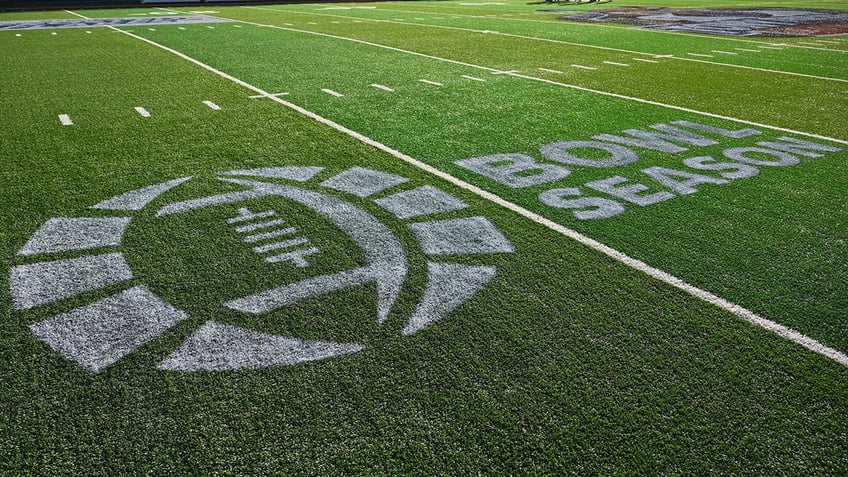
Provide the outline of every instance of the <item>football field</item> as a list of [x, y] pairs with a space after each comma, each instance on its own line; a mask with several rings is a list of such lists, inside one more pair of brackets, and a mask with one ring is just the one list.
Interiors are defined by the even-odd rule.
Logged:
[[[667, 1], [560, 4], [499, 0], [185, 7], [0, 13], [0, 119], [2, 275], [0, 473], [9, 475], [250, 474], [840, 475], [848, 471], [848, 39], [848, 1], [783, 2]], [[699, 12], [695, 24], [662, 23], [688, 11], [647, 9], [627, 24], [603, 14], [629, 7], [831, 9], [796, 28], [750, 19], [717, 36]], [[779, 36], [786, 31], [810, 31], [814, 19], [827, 35]]]

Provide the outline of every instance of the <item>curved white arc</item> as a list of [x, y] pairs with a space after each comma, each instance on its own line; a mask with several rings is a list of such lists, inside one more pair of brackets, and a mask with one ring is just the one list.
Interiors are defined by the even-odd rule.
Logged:
[[406, 257], [399, 241], [388, 228], [371, 215], [341, 199], [318, 192], [291, 186], [235, 179], [221, 179], [221, 180], [251, 187], [267, 195], [275, 195], [292, 200], [320, 214], [330, 220], [359, 246], [368, 262], [368, 266], [331, 275], [305, 280], [297, 284], [283, 286], [229, 302], [225, 305], [232, 308], [257, 313], [267, 312], [293, 302], [292, 293], [303, 298], [319, 295], [350, 286], [371, 281], [376, 281], [378, 300], [378, 322], [383, 324], [397, 298], [407, 272]]

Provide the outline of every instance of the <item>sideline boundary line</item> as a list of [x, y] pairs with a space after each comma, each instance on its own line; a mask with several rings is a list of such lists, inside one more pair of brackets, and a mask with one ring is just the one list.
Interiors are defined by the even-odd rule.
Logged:
[[176, 50], [129, 32], [110, 26], [109, 28], [170, 53], [234, 83], [255, 92], [303, 115], [395, 157], [456, 186], [492, 202], [606, 255], [613, 259], [700, 299], [729, 312], [753, 324], [761, 327], [817, 353], [827, 357], [848, 368], [848, 356], [790, 328], [760, 316], [750, 310], [689, 284], [681, 279], [629, 256], [591, 238], [548, 219], [472, 184], [468, 183], [434, 167], [313, 112], [275, 96], [253, 85], [204, 63]]
[[[427, 24], [393, 20], [370, 19], [366, 21], [432, 28], [437, 28], [477, 33], [484, 33], [525, 40], [535, 41], [597, 49], [622, 53], [642, 55], [657, 58], [658, 54], [597, 45], [545, 38], [534, 37], [523, 35], [486, 30], [477, 30], [469, 28]], [[828, 77], [788, 71], [778, 70], [726, 63], [688, 58], [671, 55], [659, 55], [669, 59], [717, 66], [750, 70], [773, 74], [779, 74], [828, 81], [844, 82], [848, 83], [848, 79]], [[357, 17], [319, 13], [302, 12], [291, 10], [282, 10], [250, 6], [242, 6], [242, 8], [282, 13], [289, 13], [350, 19], [364, 17]], [[485, 19], [490, 17], [479, 17]], [[702, 55], [710, 57], [710, 55]]]

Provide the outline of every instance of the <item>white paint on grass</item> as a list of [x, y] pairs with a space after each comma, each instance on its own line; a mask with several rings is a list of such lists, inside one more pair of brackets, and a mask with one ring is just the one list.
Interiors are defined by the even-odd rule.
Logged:
[[302, 340], [263, 333], [243, 328], [221, 324], [210, 320], [189, 337], [181, 346], [157, 366], [160, 369], [174, 371], [215, 371], [253, 369], [289, 365], [355, 353], [365, 349], [363, 345]]
[[427, 262], [428, 278], [426, 287], [422, 298], [413, 314], [409, 317], [403, 330], [403, 335], [410, 335], [442, 319], [459, 306], [467, 301], [486, 286], [496, 274], [496, 267], [490, 266], [473, 266], [456, 264]]
[[101, 202], [91, 207], [93, 209], [114, 210], [137, 211], [143, 208], [162, 194], [175, 187], [191, 179], [191, 176], [189, 176], [144, 187], [124, 193]]
[[711, 50], [711, 52], [720, 54], [729, 55], [738, 55], [738, 53], [725, 51], [721, 50]]
[[165, 302], [140, 285], [125, 291], [30, 326], [31, 330], [36, 337], [67, 358], [95, 373], [116, 362], [143, 344], [163, 334], [180, 321], [187, 319], [188, 315]]
[[122, 254], [118, 253], [109, 254], [20, 265], [13, 268], [10, 277], [10, 289], [14, 309], [27, 309], [91, 291], [98, 290], [131, 279], [133, 276]]
[[203, 101], [203, 105], [204, 104], [210, 108], [217, 111], [217, 110], [221, 110], [221, 107], [219, 106], [215, 103], [209, 100], [207, 100]]
[[269, 167], [244, 170], [236, 170], [224, 172], [225, 175], [248, 176], [262, 177], [276, 179], [283, 179], [292, 180], [300, 182], [306, 182], [324, 170], [324, 167], [310, 166], [286, 166], [282, 167]]
[[687, 55], [695, 57], [714, 58], [714, 55], [695, 53], [687, 53]]
[[374, 201], [378, 205], [390, 212], [398, 219], [409, 219], [421, 216], [451, 212], [468, 208], [464, 202], [431, 186], [422, 186], [415, 189], [400, 192]]
[[[848, 367], [848, 356], [841, 352], [780, 324], [762, 317], [747, 309], [687, 283], [679, 278], [631, 257], [604, 244], [522, 207], [470, 183], [463, 181], [445, 172], [297, 105], [275, 97], [270, 98], [276, 102], [305, 116], [374, 147], [461, 188], [570, 238], [586, 246], [602, 253], [628, 266], [729, 312], [736, 316], [794, 342], [814, 352], [827, 357]], [[638, 102], [766, 128], [848, 144], [847, 141], [770, 126], [631, 97], [554, 82], [549, 82], [565, 87]], [[210, 66], [178, 51], [134, 34], [122, 31], [122, 33], [171, 53], [202, 68], [245, 88], [270, 97], [269, 93], [258, 87]], [[452, 64], [459, 64], [496, 73], [494, 69], [358, 40], [324, 34], [302, 31], [307, 33], [336, 38], [423, 57], [427, 57]], [[549, 81], [512, 73], [515, 77], [544, 82]], [[261, 26], [280, 28], [267, 25], [245, 22]], [[655, 63], [653, 60], [643, 60]]]
[[762, 51], [758, 49], [740, 48], [734, 48], [735, 50], [744, 52], [757, 53], [761, 53]]
[[462, 77], [469, 80], [480, 82], [486, 82], [486, 80], [481, 78], [476, 77], [467, 75], [461, 75], [461, 77]]
[[420, 243], [425, 254], [432, 255], [460, 255], [480, 253], [512, 253], [514, 249], [510, 243], [487, 218], [478, 216], [416, 223], [409, 224], [408, 228], [414, 233]]
[[605, 61], [602, 63], [615, 66], [625, 67], [629, 67], [630, 65], [628, 64], [610, 61]]
[[563, 71], [545, 68], [540, 67], [538, 70], [551, 73], [557, 74], [561, 74], [565, 73]]
[[23, 247], [18, 251], [18, 255], [25, 256], [46, 253], [54, 253], [116, 246], [120, 244], [124, 233], [130, 221], [129, 217], [110, 218], [68, 218], [60, 217], [48, 220], [34, 233]]
[[384, 91], [390, 92], [394, 92], [395, 90], [387, 86], [386, 86], [379, 84], [370, 84], [370, 86]]
[[143, 107], [134, 107], [135, 111], [140, 115], [145, 118], [147, 118], [151, 116], [151, 114]]
[[276, 97], [280, 96], [289, 95], [289, 93], [287, 92], [282, 92], [280, 93], [255, 95], [249, 96], [250, 99], [254, 99], [270, 97]]
[[570, 66], [574, 68], [586, 70], [591, 70], [593, 71], [598, 69], [599, 68], [587, 66], [575, 64], [571, 64]]
[[640, 58], [634, 57], [633, 60], [647, 63], [651, 63], [655, 64], [660, 63], [657, 61], [644, 58]]
[[353, 167], [328, 179], [321, 183], [322, 186], [335, 190], [351, 194], [362, 198], [377, 194], [392, 187], [408, 182], [408, 178], [370, 169], [359, 167]]
[[61, 114], [58, 116], [60, 121], [61, 125], [66, 126], [70, 126], [74, 124], [69, 115], [67, 114]]
[[425, 79], [419, 79], [419, 82], [435, 86], [443, 86], [443, 84], [441, 83]]
[[325, 88], [324, 87], [321, 91], [332, 96], [337, 97], [343, 97], [343, 94], [337, 92], [333, 90]]

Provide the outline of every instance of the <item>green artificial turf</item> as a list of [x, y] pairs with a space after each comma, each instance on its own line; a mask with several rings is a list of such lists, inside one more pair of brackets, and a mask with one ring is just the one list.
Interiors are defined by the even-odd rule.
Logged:
[[[88, 207], [127, 191], [179, 177], [194, 177], [136, 213], [120, 247], [135, 275], [131, 282], [28, 310], [12, 310], [8, 272], [0, 282], [0, 383], [0, 473], [12, 475], [243, 474], [321, 475], [376, 474], [688, 474], [839, 475], [848, 468], [846, 368], [391, 156], [280, 105], [149, 44], [103, 27], [83, 30], [0, 32], [0, 83], [1, 153], [4, 187], [0, 188], [0, 248], [5, 269], [45, 258], [17, 255], [30, 236], [50, 217], [105, 217], [117, 214]], [[835, 346], [843, 346], [840, 317], [846, 309], [839, 282], [844, 283], [844, 151], [785, 168], [763, 168], [758, 176], [723, 185], [702, 185], [698, 193], [601, 221], [577, 222], [567, 211], [545, 210], [535, 197], [548, 187], [513, 190], [482, 179], [452, 161], [495, 152], [521, 152], [539, 158], [539, 145], [684, 118], [729, 128], [738, 124], [306, 34], [231, 23], [129, 29], [196, 58], [306, 108], [581, 231]], [[489, 286], [443, 320], [409, 337], [399, 333], [424, 290], [426, 257], [405, 224], [371, 201], [335, 192], [378, 218], [398, 236], [408, 254], [410, 274], [384, 327], [376, 325], [373, 286], [346, 289], [260, 316], [242, 315], [221, 306], [224, 299], [363, 263], [350, 239], [317, 214], [284, 201], [264, 199], [255, 206], [275, 209], [323, 251], [307, 270], [265, 264], [241, 242], [225, 220], [237, 213], [233, 204], [164, 219], [154, 214], [163, 204], [236, 189], [216, 180], [216, 172], [270, 166], [322, 166], [326, 170], [303, 187], [323, 191], [320, 181], [356, 165], [410, 178], [401, 190], [431, 184], [470, 205], [437, 218], [486, 216], [514, 246], [514, 252], [445, 257], [444, 261], [495, 266], [498, 273]], [[189, 319], [95, 375], [52, 351], [31, 334], [27, 326], [132, 286], [143, 285], [189, 314]], [[253, 371], [183, 373], [158, 370], [156, 366], [206, 320], [307, 339], [357, 341], [368, 349], [346, 357]], [[638, 163], [613, 170], [573, 170], [563, 187], [614, 174], [634, 177], [649, 164], [678, 165], [682, 155], [644, 153]], [[717, 154], [737, 141], [697, 150], [697, 154]], [[57, 115], [69, 114], [75, 125], [61, 126]], [[421, 77], [443, 83], [441, 88], [418, 82]], [[374, 88], [371, 83], [393, 86], [394, 94]], [[320, 91], [323, 87], [345, 94], [339, 99]], [[68, 252], [47, 258], [79, 257], [83, 252]], [[134, 109], [143, 106], [152, 116], [143, 119]], [[759, 141], [781, 135], [764, 129]]]
[[[131, 30], [203, 61], [270, 92], [289, 92], [289, 100], [469, 181], [489, 188], [499, 195], [763, 315], [844, 351], [848, 346], [842, 327], [846, 302], [840, 291], [846, 280], [845, 244], [837, 239], [847, 220], [840, 204], [844, 201], [844, 151], [806, 159], [796, 167], [763, 167], [758, 176], [723, 185], [700, 185], [698, 193], [642, 208], [631, 204], [625, 214], [608, 220], [576, 221], [570, 211], [546, 206], [537, 197], [543, 192], [619, 175], [648, 186], [654, 193], [665, 189], [639, 172], [649, 166], [683, 169], [682, 159], [704, 155], [721, 158], [724, 150], [774, 140], [786, 134], [761, 128], [762, 136], [737, 140], [722, 138], [715, 147], [693, 147], [675, 154], [639, 149], [640, 160], [630, 166], [608, 169], [577, 167], [567, 179], [534, 187], [510, 190], [454, 164], [458, 160], [500, 153], [521, 153], [541, 160], [539, 149], [546, 144], [570, 140], [591, 140], [595, 134], [618, 134], [627, 129], [680, 120], [706, 123], [733, 130], [746, 126], [636, 102], [551, 85], [339, 39], [247, 24], [234, 36], [234, 25], [224, 24], [212, 29], [200, 24], [183, 30], [171, 27]], [[604, 77], [632, 81], [632, 76], [665, 70], [652, 63], [625, 68], [605, 64]], [[590, 72], [573, 68], [565, 74], [538, 72], [566, 83]], [[349, 31], [370, 30], [370, 36], [394, 27], [383, 23], [372, 27], [349, 23]], [[753, 98], [745, 106], [752, 110], [775, 107], [771, 100]], [[711, 98], [704, 92], [700, 101], [714, 101], [713, 112], [732, 99]], [[237, 9], [234, 16], [267, 14], [260, 10]], [[375, 83], [396, 89], [391, 93], [369, 86]], [[345, 96], [338, 98], [321, 91], [328, 88]], [[420, 83], [420, 79], [442, 83], [443, 87]], [[829, 105], [829, 96], [810, 93]], [[527, 72], [526, 57], [516, 57]], [[222, 46], [211, 50], [206, 46], [215, 41]], [[774, 81], [774, 96], [782, 83]], [[476, 58], [473, 64], [489, 64]]]

